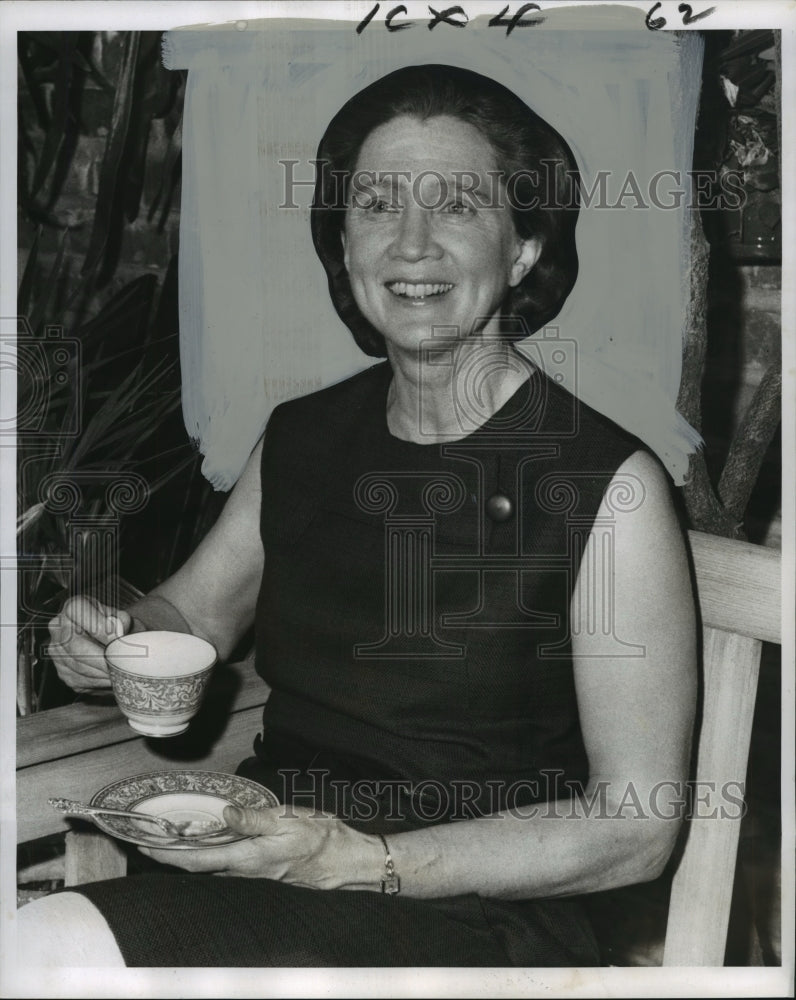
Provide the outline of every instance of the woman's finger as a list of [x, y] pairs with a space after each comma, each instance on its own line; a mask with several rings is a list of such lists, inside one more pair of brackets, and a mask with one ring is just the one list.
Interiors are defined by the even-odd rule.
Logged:
[[77, 670], [65, 664], [53, 660], [58, 675], [63, 682], [76, 691], [85, 691], [101, 689], [109, 690], [110, 684], [108, 674], [90, 673], [84, 670]]
[[52, 641], [47, 648], [47, 654], [56, 659], [67, 660], [89, 671], [102, 672], [104, 668], [105, 658], [105, 648], [94, 640], [85, 636], [74, 635], [71, 639], [65, 642]]
[[230, 862], [235, 860], [229, 858], [227, 853], [223, 847], [215, 848], [211, 850], [170, 850], [158, 849], [140, 846], [139, 851], [146, 856], [162, 864], [178, 867], [193, 873], [215, 874], [226, 873], [229, 869]]
[[111, 686], [104, 656], [105, 646], [114, 638], [123, 634], [130, 629], [132, 622], [129, 613], [107, 606], [92, 598], [76, 597], [67, 600], [60, 613], [48, 623], [52, 642], [46, 651], [52, 659], [59, 677], [76, 691], [88, 691]]
[[231, 828], [237, 832], [251, 836], [268, 835], [280, 832], [277, 823], [277, 817], [283, 811], [281, 807], [263, 808], [259, 809], [231, 806], [226, 806], [223, 812], [224, 819]]
[[264, 836], [295, 831], [297, 827], [288, 825], [308, 819], [334, 819], [334, 814], [310, 808], [291, 805], [287, 806], [278, 805], [273, 807], [257, 808], [230, 806], [224, 807], [223, 816], [228, 825], [237, 832], [252, 836]]
[[107, 687], [110, 682], [104, 655], [104, 647], [89, 638], [75, 636], [68, 645], [64, 644], [52, 643], [47, 647], [47, 653], [51, 658], [61, 679], [70, 686]]
[[62, 608], [60, 613], [50, 624], [50, 631], [56, 641], [66, 644], [76, 637], [89, 637], [104, 647], [111, 641], [129, 631], [131, 624], [130, 615], [125, 611], [113, 608], [103, 604], [93, 598], [80, 596], [69, 599]]

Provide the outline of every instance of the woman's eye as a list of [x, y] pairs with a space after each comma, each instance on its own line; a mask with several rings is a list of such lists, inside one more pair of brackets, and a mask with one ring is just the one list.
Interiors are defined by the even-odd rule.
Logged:
[[361, 211], [374, 214], [385, 214], [399, 211], [400, 207], [398, 203], [390, 198], [380, 197], [363, 191], [354, 194], [352, 201], [352, 207]]
[[453, 201], [444, 206], [443, 210], [446, 214], [457, 215], [464, 215], [472, 213], [472, 209], [462, 201]]
[[382, 198], [378, 198], [373, 200], [368, 207], [370, 211], [379, 214], [398, 211], [398, 207], [396, 203], [387, 200]]

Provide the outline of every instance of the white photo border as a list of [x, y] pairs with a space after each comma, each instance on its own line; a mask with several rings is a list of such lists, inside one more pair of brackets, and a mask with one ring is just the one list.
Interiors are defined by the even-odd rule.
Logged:
[[[329, 996], [370, 997], [483, 995], [491, 997], [612, 996], [793, 996], [794, 930], [794, 532], [796, 528], [796, 332], [796, 183], [796, 9], [786, 0], [693, 0], [694, 12], [714, 6], [712, 18], [692, 24], [692, 29], [779, 28], [782, 33], [782, 190], [783, 256], [782, 262], [783, 434], [783, 685], [782, 774], [783, 841], [782, 862], [782, 966], [778, 968], [676, 969], [413, 969], [269, 970], [266, 980], [261, 970], [221, 969], [130, 969], [122, 971], [97, 969], [25, 970], [14, 968], [16, 894], [14, 764], [15, 645], [7, 629], [0, 628], [0, 883], [0, 995], [7, 997], [208, 997]], [[16, 316], [16, 138], [16, 100], [16, 33], [20, 30], [165, 30], [182, 25], [275, 17], [347, 19], [357, 24], [373, 8], [375, 0], [360, 2], [178, 2], [64, 2], [8, 0], [0, 5], [0, 313], [0, 317]], [[15, 554], [15, 449], [3, 447], [0, 452], [0, 553]], [[15, 371], [0, 368], [0, 417], [8, 419], [16, 410]], [[460, 0], [470, 17], [498, 12], [508, 0]], [[7, 585], [0, 593], [0, 622], [16, 621], [16, 593]], [[676, 0], [663, 0], [655, 12], [679, 30], [683, 28]], [[540, 0], [540, 7], [595, 6], [593, 0]], [[405, 0], [409, 17], [428, 18], [428, 4]], [[654, 3], [618, 0], [619, 4], [649, 11]], [[381, 4], [381, 15], [394, 4]]]

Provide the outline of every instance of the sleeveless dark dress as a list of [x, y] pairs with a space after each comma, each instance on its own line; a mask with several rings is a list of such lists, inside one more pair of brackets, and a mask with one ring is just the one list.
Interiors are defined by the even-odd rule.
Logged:
[[[272, 688], [253, 756], [238, 771], [271, 787], [283, 801], [320, 805], [361, 830], [394, 832], [511, 809], [573, 794], [589, 776], [575, 699], [568, 614], [570, 597], [598, 507], [615, 471], [640, 444], [536, 370], [502, 409], [458, 442], [443, 445], [410, 443], [391, 436], [385, 420], [391, 369], [385, 362], [337, 385], [275, 408], [263, 446], [261, 531], [267, 560], [256, 613], [258, 670]], [[128, 965], [184, 966], [594, 965], [599, 961], [593, 937], [577, 900], [504, 901], [469, 895], [423, 901], [364, 892], [306, 890], [266, 880], [172, 874], [144, 875], [79, 887], [106, 915]], [[477, 396], [462, 402], [463, 414], [477, 407]]]

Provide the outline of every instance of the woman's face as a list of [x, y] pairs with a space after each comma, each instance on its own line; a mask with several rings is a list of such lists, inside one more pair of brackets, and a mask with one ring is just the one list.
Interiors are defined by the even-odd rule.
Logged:
[[343, 237], [345, 263], [356, 302], [363, 314], [393, 348], [415, 350], [432, 335], [432, 327], [446, 327], [446, 337], [459, 340], [480, 332], [497, 335], [500, 307], [510, 287], [519, 283], [537, 260], [541, 246], [534, 240], [522, 240], [516, 233], [504, 192], [497, 182], [498, 163], [492, 146], [474, 126], [448, 115], [422, 121], [402, 115], [373, 130], [361, 148], [346, 215]]

